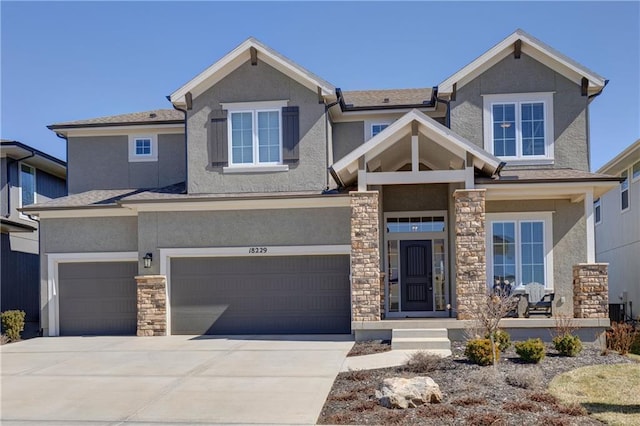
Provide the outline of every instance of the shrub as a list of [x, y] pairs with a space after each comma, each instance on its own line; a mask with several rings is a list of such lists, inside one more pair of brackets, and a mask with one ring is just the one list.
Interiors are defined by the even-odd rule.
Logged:
[[560, 336], [560, 335], [553, 338], [553, 343], [555, 348], [561, 355], [565, 356], [574, 357], [581, 352], [583, 348], [582, 343], [579, 337], [571, 334], [565, 334]]
[[440, 368], [442, 363], [442, 359], [437, 355], [431, 354], [425, 351], [418, 351], [409, 356], [409, 358], [406, 363], [406, 370], [417, 373], [422, 373], [434, 371]]
[[8, 338], [12, 341], [16, 341], [20, 340], [20, 333], [24, 330], [25, 320], [25, 312], [20, 310], [11, 310], [0, 313], [1, 322], [4, 332]]
[[[473, 363], [484, 366], [489, 365], [493, 363], [493, 357], [491, 341], [488, 339], [470, 339], [467, 343], [465, 350], [465, 354]], [[499, 349], [497, 344], [495, 344], [496, 361], [499, 361]]]
[[535, 367], [531, 368], [527, 367], [528, 368], [519, 368], [507, 375], [505, 380], [509, 385], [525, 389], [536, 389], [541, 387], [543, 379], [543, 375], [539, 367]]
[[633, 344], [637, 334], [632, 325], [623, 323], [612, 322], [610, 331], [607, 331], [607, 348], [614, 350], [623, 355], [629, 352]]
[[[509, 333], [503, 330], [499, 329], [493, 333], [493, 338], [494, 342], [498, 345], [499, 350], [504, 353], [510, 346], [511, 342]], [[490, 333], [485, 334], [485, 339], [490, 339], [491, 335]]]
[[516, 352], [524, 362], [531, 363], [538, 363], [544, 358], [545, 354], [545, 348], [543, 342], [538, 338], [534, 339], [529, 339], [523, 342], [519, 342], [515, 343], [515, 348]]
[[632, 353], [638, 355], [640, 355], [640, 332], [636, 332], [636, 335], [634, 341], [631, 346], [630, 351]]

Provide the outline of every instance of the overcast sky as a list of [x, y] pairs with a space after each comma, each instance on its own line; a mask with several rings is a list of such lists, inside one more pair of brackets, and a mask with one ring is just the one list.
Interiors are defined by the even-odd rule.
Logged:
[[524, 30], [610, 80], [602, 95], [595, 99], [590, 107], [592, 171], [598, 168], [640, 137], [640, 2], [430, 2], [296, 2], [15, 2], [1, 1], [0, 5], [1, 21], [1, 138], [17, 140], [64, 159], [65, 143], [44, 126], [58, 122], [170, 107], [165, 97], [252, 35], [343, 90], [424, 87], [435, 86], [518, 28]]

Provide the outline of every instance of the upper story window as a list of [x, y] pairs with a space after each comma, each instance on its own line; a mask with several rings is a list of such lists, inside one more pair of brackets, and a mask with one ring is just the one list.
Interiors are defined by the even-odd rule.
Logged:
[[374, 137], [378, 134], [383, 130], [388, 127], [389, 124], [372, 124], [371, 127], [371, 136]]
[[36, 203], [36, 169], [33, 167], [26, 164], [20, 164], [20, 178], [19, 182], [20, 186], [20, 207], [26, 206], [32, 204]]
[[595, 223], [596, 225], [601, 223], [602, 221], [602, 209], [600, 197], [594, 201], [594, 205], [593, 210], [594, 208]]
[[634, 182], [640, 179], [640, 161], [639, 161], [632, 165], [632, 178]]
[[229, 167], [246, 167], [275, 166], [283, 164], [283, 125], [282, 108], [287, 105], [287, 101], [269, 101], [267, 102], [243, 103], [235, 103], [223, 104], [223, 108], [228, 109], [228, 133]]
[[620, 183], [621, 199], [621, 210], [626, 211], [629, 207], [629, 182], [628, 171], [624, 170], [621, 174], [621, 176], [624, 180]]
[[392, 120], [382, 119], [378, 119], [374, 120], [364, 120], [364, 132], [365, 142], [374, 137], [381, 132], [391, 124]]
[[485, 149], [500, 158], [519, 163], [542, 164], [551, 164], [553, 160], [553, 93], [524, 93], [516, 94], [484, 95], [483, 99], [484, 105], [484, 141]]
[[157, 161], [158, 159], [157, 135], [131, 135], [129, 138], [129, 161], [132, 162]]

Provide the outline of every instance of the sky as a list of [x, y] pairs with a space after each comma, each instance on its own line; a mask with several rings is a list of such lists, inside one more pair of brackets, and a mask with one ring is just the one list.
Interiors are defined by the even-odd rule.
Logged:
[[425, 87], [435, 86], [519, 28], [610, 80], [602, 95], [593, 100], [589, 111], [591, 126], [591, 169], [595, 171], [640, 137], [640, 2], [217, 2], [206, 1], [192, 2], [147, 1], [137, 2], [37, 2], [1, 0], [0, 5], [0, 137], [20, 141], [65, 160], [65, 142], [45, 127], [52, 123], [172, 107], [165, 97], [226, 54], [251, 35], [343, 90]]

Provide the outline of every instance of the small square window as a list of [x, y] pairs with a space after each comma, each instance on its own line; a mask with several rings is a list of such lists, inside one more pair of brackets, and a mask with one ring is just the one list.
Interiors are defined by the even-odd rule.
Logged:
[[374, 137], [388, 127], [388, 124], [372, 124], [371, 129], [371, 136]]
[[147, 156], [151, 155], [151, 139], [145, 139], [147, 138], [143, 139], [136, 139], [135, 144], [135, 154], [141, 156]]
[[129, 135], [129, 148], [128, 150], [129, 162], [151, 162], [158, 161], [158, 149], [157, 134], [147, 134], [145, 135]]

